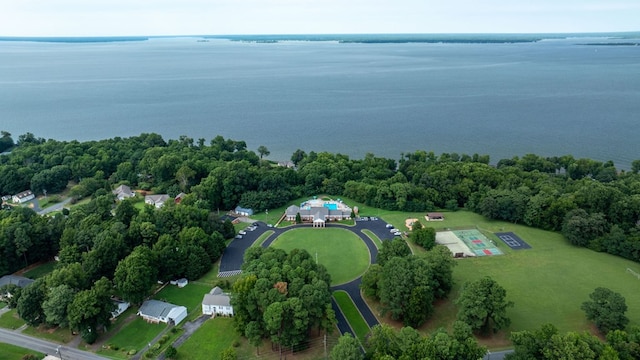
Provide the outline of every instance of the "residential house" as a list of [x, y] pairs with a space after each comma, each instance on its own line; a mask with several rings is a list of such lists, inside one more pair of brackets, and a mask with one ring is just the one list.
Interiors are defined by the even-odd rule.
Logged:
[[[6, 285], [15, 285], [21, 288], [23, 288], [34, 282], [34, 280], [25, 277], [13, 275], [5, 275], [0, 278], [0, 289]], [[13, 295], [9, 293], [0, 293], [0, 299], [4, 297], [10, 297]]]
[[154, 205], [157, 209], [163, 206], [165, 202], [169, 199], [169, 195], [167, 194], [158, 194], [156, 195], [146, 195], [145, 198], [145, 203], [150, 205]]
[[29, 201], [35, 198], [35, 196], [31, 190], [27, 190], [22, 192], [21, 192], [12, 196], [12, 199], [14, 203], [19, 203], [21, 204]]
[[252, 216], [254, 213], [253, 209], [249, 208], [244, 208], [240, 206], [237, 206], [234, 211], [234, 212], [243, 216]]
[[233, 309], [230, 303], [230, 296], [224, 293], [221, 288], [215, 286], [209, 293], [204, 295], [202, 302], [202, 310], [203, 314], [216, 316], [217, 315], [234, 316]]
[[133, 197], [136, 195], [135, 194], [128, 185], [121, 185], [112, 191], [112, 192], [116, 197], [119, 201], [121, 201], [127, 198]]
[[112, 318], [116, 318], [120, 315], [130, 307], [130, 303], [125, 301], [117, 300], [114, 299], [113, 302], [116, 306], [115, 310], [111, 312], [112, 316]]
[[157, 323], [161, 322], [174, 325], [179, 324], [187, 315], [187, 310], [185, 306], [180, 306], [157, 300], [146, 300], [141, 306], [137, 314], [147, 321], [153, 323]]

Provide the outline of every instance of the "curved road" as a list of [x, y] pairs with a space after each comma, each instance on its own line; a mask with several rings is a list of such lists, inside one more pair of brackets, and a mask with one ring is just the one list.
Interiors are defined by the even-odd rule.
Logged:
[[[266, 248], [271, 245], [279, 235], [289, 230], [304, 227], [310, 228], [311, 224], [303, 224], [295, 225], [284, 228], [268, 228], [263, 222], [258, 222], [258, 227], [253, 232], [247, 231], [247, 234], [241, 239], [234, 239], [225, 250], [221, 260], [219, 276], [223, 277], [233, 275], [240, 273], [243, 260], [243, 255], [246, 249], [249, 248], [258, 237], [268, 230], [274, 231], [261, 245]], [[327, 224], [327, 227], [336, 227], [351, 231], [362, 239], [369, 251], [371, 264], [375, 263], [378, 250], [372, 240], [361, 231], [366, 229], [372, 232], [380, 239], [385, 240], [393, 237], [388, 228], [386, 228], [387, 223], [379, 219], [371, 221], [356, 221], [355, 225], [351, 226], [340, 224]], [[362, 297], [360, 289], [361, 276], [349, 282], [331, 287], [332, 291], [341, 290], [347, 292], [369, 326], [372, 327], [380, 323]], [[332, 306], [336, 315], [337, 324], [338, 328], [342, 334], [347, 332], [352, 333], [351, 328], [333, 299], [332, 300]]]
[[65, 360], [106, 360], [109, 358], [102, 357], [90, 352], [83, 351], [78, 349], [67, 347], [51, 342], [12, 331], [4, 329], [0, 329], [0, 342], [6, 343], [33, 350], [51, 355], [56, 355], [56, 351], [59, 352], [57, 356]]

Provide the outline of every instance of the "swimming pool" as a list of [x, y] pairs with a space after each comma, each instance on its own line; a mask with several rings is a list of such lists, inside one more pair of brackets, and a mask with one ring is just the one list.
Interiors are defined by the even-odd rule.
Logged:
[[325, 203], [322, 205], [330, 210], [336, 210], [338, 209], [337, 204], [333, 203]]

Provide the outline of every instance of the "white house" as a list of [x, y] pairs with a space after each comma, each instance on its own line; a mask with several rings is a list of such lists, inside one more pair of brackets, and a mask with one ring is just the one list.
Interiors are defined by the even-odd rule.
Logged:
[[137, 314], [148, 322], [157, 323], [161, 322], [174, 325], [179, 324], [187, 315], [187, 310], [185, 306], [180, 306], [157, 300], [146, 300], [141, 306]]
[[244, 208], [240, 206], [237, 206], [234, 210], [234, 212], [240, 215], [245, 216], [252, 216], [254, 213], [253, 209], [249, 208]]
[[116, 305], [116, 309], [110, 314], [112, 314], [112, 318], [116, 318], [120, 315], [130, 307], [130, 303], [128, 302], [117, 300], [112, 300], [115, 305]]
[[117, 196], [115, 197], [120, 201], [121, 201], [127, 198], [133, 197], [136, 195], [135, 194], [128, 185], [121, 185], [112, 191], [112, 193]]
[[20, 193], [13, 195], [12, 199], [14, 203], [19, 203], [21, 204], [31, 200], [35, 198], [35, 196], [32, 192], [31, 190], [27, 190]]
[[156, 195], [146, 195], [145, 198], [145, 203], [150, 205], [154, 205], [157, 209], [163, 206], [165, 202], [169, 199], [169, 195], [167, 194], [158, 194]]
[[203, 314], [208, 315], [217, 315], [234, 316], [233, 309], [230, 303], [230, 296], [224, 293], [221, 288], [215, 286], [209, 293], [204, 295], [202, 303], [202, 310]]

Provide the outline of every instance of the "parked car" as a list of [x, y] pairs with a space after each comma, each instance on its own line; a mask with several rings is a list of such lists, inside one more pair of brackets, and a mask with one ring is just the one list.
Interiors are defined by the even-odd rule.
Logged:
[[246, 235], [246, 231], [239, 231], [239, 234], [242, 235]]
[[391, 229], [395, 227], [391, 224], [386, 224], [386, 228]]
[[243, 237], [243, 236], [239, 234], [234, 237], [237, 239], [242, 239]]

